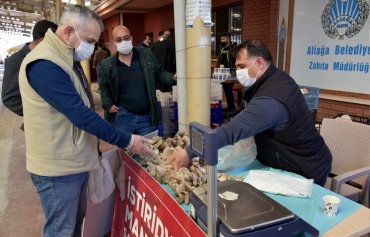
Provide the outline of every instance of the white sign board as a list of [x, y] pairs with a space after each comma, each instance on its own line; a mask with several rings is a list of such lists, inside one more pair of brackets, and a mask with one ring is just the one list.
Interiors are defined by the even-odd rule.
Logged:
[[189, 28], [193, 28], [193, 23], [195, 19], [197, 16], [201, 17], [206, 27], [207, 26], [212, 26], [211, 15], [211, 0], [187, 0], [186, 3], [186, 27]]
[[370, 76], [369, 72], [370, 50], [369, 0], [295, 0], [294, 15], [292, 44], [291, 67], [290, 73], [299, 85], [313, 86], [326, 89], [370, 94]]

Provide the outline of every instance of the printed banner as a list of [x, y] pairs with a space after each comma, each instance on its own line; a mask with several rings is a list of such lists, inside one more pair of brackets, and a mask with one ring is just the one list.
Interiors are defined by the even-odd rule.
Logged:
[[115, 201], [111, 235], [113, 237], [181, 237], [190, 236], [205, 237], [206, 235], [191, 218], [160, 184], [143, 169], [140, 165], [124, 152], [122, 152], [122, 158], [125, 169], [125, 174], [126, 194], [125, 199], [121, 202], [119, 189], [117, 187], [115, 191]]

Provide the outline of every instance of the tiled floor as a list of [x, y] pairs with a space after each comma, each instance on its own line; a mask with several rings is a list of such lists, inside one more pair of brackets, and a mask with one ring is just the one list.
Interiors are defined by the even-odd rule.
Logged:
[[[7, 109], [0, 100], [0, 237], [37, 237], [42, 236], [42, 227], [45, 221], [43, 213], [38, 196], [31, 181], [29, 173], [26, 169], [25, 154], [25, 144], [23, 131], [19, 129], [23, 121], [22, 117], [17, 116]], [[93, 92], [94, 99], [97, 112], [101, 115], [104, 113], [101, 107], [100, 96], [95, 92]], [[103, 153], [115, 147], [102, 141], [101, 148]], [[94, 91], [97, 86], [95, 82], [92, 86]], [[0, 79], [0, 92], [2, 87], [2, 79]]]

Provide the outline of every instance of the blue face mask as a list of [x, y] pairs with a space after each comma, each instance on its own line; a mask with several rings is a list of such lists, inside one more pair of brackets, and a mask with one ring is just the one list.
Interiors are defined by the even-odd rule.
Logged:
[[248, 68], [249, 69], [253, 66], [257, 59], [251, 64], [251, 66], [245, 69], [237, 70], [236, 71], [237, 78], [240, 83], [241, 84], [245, 87], [249, 87], [253, 85], [256, 81], [257, 80], [256, 78], [258, 75], [260, 71], [260, 70], [258, 71], [256, 76], [253, 78], [250, 77], [248, 72]]
[[81, 40], [76, 30], [74, 29], [75, 32], [80, 42], [80, 44], [76, 50], [75, 48], [74, 56], [74, 60], [77, 61], [83, 61], [87, 59], [93, 54], [94, 50], [94, 45], [86, 43], [87, 42], [81, 41]]

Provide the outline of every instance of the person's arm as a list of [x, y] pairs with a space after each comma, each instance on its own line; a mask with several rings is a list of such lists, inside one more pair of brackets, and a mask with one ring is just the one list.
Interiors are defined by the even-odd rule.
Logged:
[[16, 114], [20, 116], [23, 116], [23, 111], [22, 100], [19, 87], [19, 83], [18, 79], [20, 66], [21, 62], [17, 62], [14, 58], [16, 55], [13, 56], [6, 60], [6, 66], [4, 71], [2, 91], [2, 96], [1, 94], [3, 104], [10, 110]]
[[153, 60], [154, 65], [155, 63], [155, 68], [156, 80], [160, 81], [162, 84], [169, 85], [176, 85], [176, 79], [177, 79], [174, 74], [167, 72], [157, 60], [156, 57], [153, 52], [149, 51], [148, 52], [150, 53]]
[[236, 69], [236, 64], [235, 66], [236, 60], [236, 59], [237, 58], [233, 57], [233, 52], [234, 48], [238, 45], [235, 43], [233, 43], [230, 48], [230, 59], [229, 68], [234, 69]]
[[172, 44], [171, 55], [172, 53], [172, 60], [175, 70], [176, 68], [176, 49], [174, 44]]
[[221, 59], [222, 48], [220, 51], [219, 49], [217, 60], [217, 67], [221, 66], [220, 65]]
[[289, 114], [288, 110], [282, 103], [275, 99], [271, 97], [265, 96], [261, 96], [254, 99], [253, 98], [244, 110], [243, 110], [236, 116], [227, 124], [222, 126], [217, 129], [218, 139], [218, 148], [221, 148], [227, 145], [232, 145], [241, 139], [247, 138], [255, 135], [269, 129], [278, 130], [283, 129], [287, 124], [289, 120]]
[[96, 51], [97, 52], [96, 50], [94, 54], [93, 64], [93, 68], [97, 67], [96, 66], [96, 62], [97, 60], [96, 59], [97, 55]]
[[27, 66], [27, 73], [30, 85], [44, 100], [57, 110], [64, 115], [77, 127], [89, 133], [94, 135], [98, 138], [122, 148], [127, 147], [131, 140], [131, 134], [128, 134], [121, 131], [107, 121], [103, 119], [94, 111], [85, 105], [77, 92], [68, 74], [57, 65], [50, 61], [42, 60], [38, 60]]
[[[227, 145], [232, 145], [242, 139], [252, 136], [268, 129], [279, 130], [283, 129], [287, 124], [289, 120], [289, 113], [287, 108], [282, 103], [277, 100], [267, 96], [262, 96], [251, 100], [247, 107], [236, 116], [227, 124], [217, 128], [218, 144], [218, 149], [219, 149]], [[196, 156], [191, 150], [190, 146], [185, 147], [186, 155], [182, 152], [172, 156], [169, 163], [174, 161], [178, 168], [182, 164], [187, 164], [186, 161], [191, 159]]]
[[110, 109], [114, 104], [114, 99], [112, 93], [110, 89], [110, 83], [112, 83], [110, 77], [114, 75], [110, 75], [112, 72], [112, 70], [110, 69], [108, 64], [102, 63], [101, 66], [101, 78], [99, 87], [100, 89], [100, 95], [102, 104], [102, 108], [107, 111], [111, 110]]

